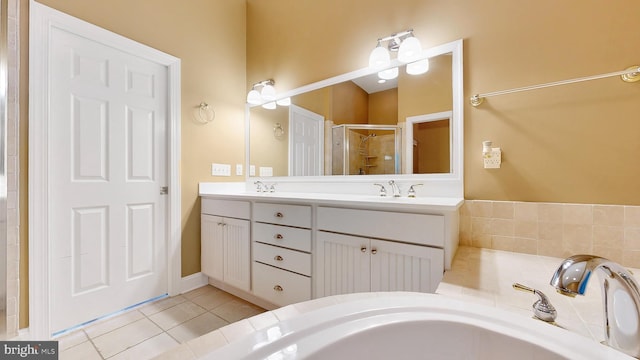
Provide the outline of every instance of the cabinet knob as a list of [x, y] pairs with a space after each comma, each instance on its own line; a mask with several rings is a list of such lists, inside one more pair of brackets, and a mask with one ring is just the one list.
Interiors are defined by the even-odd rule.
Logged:
[[276, 212], [278, 213], [275, 213], [275, 217], [279, 218], [283, 218], [284, 216], [284, 214], [280, 212]]
[[367, 248], [363, 246], [362, 248], [361, 246], [361, 252], [364, 252], [362, 253], [366, 252]]
[[278, 255], [277, 254], [274, 258], [274, 260], [278, 261], [282, 261], [284, 260], [282, 256]]
[[281, 234], [276, 234], [274, 237], [274, 238], [279, 240], [283, 239], [283, 235]]
[[283, 290], [282, 286], [278, 285], [275, 285], [273, 289], [276, 291], [280, 292], [284, 291]]
[[375, 255], [377, 253], [377, 249], [376, 248], [372, 248], [371, 251], [371, 253]]

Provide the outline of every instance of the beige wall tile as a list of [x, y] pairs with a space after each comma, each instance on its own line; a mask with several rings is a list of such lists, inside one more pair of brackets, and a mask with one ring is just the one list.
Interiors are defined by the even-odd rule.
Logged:
[[526, 238], [518, 237], [514, 237], [514, 247], [513, 251], [515, 252], [536, 255], [538, 254], [538, 241], [535, 239]]
[[493, 236], [492, 239], [492, 249], [498, 250], [509, 251], [514, 251], [514, 238], [509, 236]]
[[513, 202], [495, 201], [497, 202], [493, 202], [492, 209], [492, 217], [502, 219], [514, 219], [514, 206]]
[[593, 205], [579, 204], [563, 204], [563, 223], [566, 224], [580, 224], [578, 225], [593, 224]]
[[625, 260], [624, 257], [624, 251], [620, 248], [613, 248], [605, 247], [598, 245], [594, 245], [593, 250], [593, 254], [597, 254], [597, 255], [619, 263], [624, 265]]
[[547, 203], [539, 203], [538, 206], [538, 221], [542, 222], [553, 223], [563, 223], [563, 204]]
[[592, 252], [592, 243], [593, 233], [591, 225], [564, 224], [563, 229], [563, 237], [562, 246], [564, 251], [563, 256], [568, 256], [576, 254], [588, 254]]
[[539, 207], [537, 203], [523, 202], [516, 202], [514, 205], [515, 209], [515, 213], [514, 218], [517, 220], [524, 221], [537, 222], [539, 218]]
[[593, 225], [593, 238], [594, 250], [596, 246], [599, 248], [609, 248], [622, 249], [624, 245], [624, 228], [620, 226], [615, 226]]
[[487, 218], [492, 216], [493, 201], [488, 201], [474, 200], [471, 206], [471, 216], [474, 217], [487, 217]]
[[624, 225], [624, 206], [614, 205], [593, 205], [593, 225], [620, 226]]
[[528, 221], [514, 220], [514, 236], [524, 238], [533, 239], [538, 240], [538, 222], [534, 221]]
[[624, 231], [624, 250], [640, 251], [640, 227], [626, 227]]
[[640, 206], [625, 206], [624, 209], [624, 225], [627, 226], [631, 226], [640, 227]]
[[482, 218], [478, 217], [476, 218], [471, 218], [472, 227], [471, 230], [472, 236], [475, 237], [476, 235], [485, 234], [491, 234], [491, 218]]
[[497, 219], [493, 218], [491, 222], [491, 235], [509, 236], [513, 236], [514, 232], [514, 221], [506, 219]]

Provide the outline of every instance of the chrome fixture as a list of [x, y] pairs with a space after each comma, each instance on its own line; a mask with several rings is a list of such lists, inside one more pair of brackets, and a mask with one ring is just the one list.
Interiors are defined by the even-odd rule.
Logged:
[[[262, 105], [263, 108], [268, 109], [275, 109], [277, 105], [284, 106], [288, 106], [292, 103], [290, 98], [280, 99], [276, 100], [275, 80], [271, 79], [267, 79], [253, 84], [251, 89], [247, 95], [247, 103], [251, 105]], [[257, 90], [261, 87], [260, 91]]]
[[[398, 53], [397, 60], [403, 63], [407, 63], [406, 72], [411, 75], [417, 75], [425, 73], [429, 70], [429, 62], [428, 58], [422, 58], [422, 48], [420, 42], [413, 34], [413, 29], [409, 29], [377, 40], [377, 45], [371, 53], [369, 57], [369, 66], [371, 69], [378, 70], [378, 76], [380, 79], [387, 80], [395, 79], [398, 75], [399, 71], [397, 67], [393, 67], [389, 68], [391, 61], [390, 51]], [[387, 42], [387, 48], [383, 47], [382, 42]]]
[[380, 187], [379, 196], [382, 197], [386, 197], [387, 193], [385, 188], [383, 184], [377, 183], [372, 184], [375, 186], [379, 186]]
[[[268, 192], [272, 193], [275, 192], [276, 188], [275, 187], [276, 183], [272, 183], [272, 184], [268, 186]], [[265, 186], [265, 190], [266, 192], [266, 188]]]
[[539, 299], [532, 305], [533, 312], [535, 317], [546, 322], [554, 322], [557, 316], [557, 312], [550, 302], [548, 298], [545, 294], [540, 291], [523, 285], [518, 283], [515, 283], [512, 285], [514, 289], [518, 290], [532, 293], [538, 296]]
[[408, 191], [407, 197], [408, 196], [410, 198], [415, 198], [416, 196], [416, 192], [414, 188], [416, 186], [422, 186], [423, 184], [421, 183], [419, 184], [415, 184], [411, 185]]
[[620, 265], [607, 259], [591, 255], [574, 255], [562, 261], [549, 283], [561, 294], [572, 297], [576, 295], [584, 295], [589, 280], [593, 272], [598, 273], [602, 291], [604, 315], [605, 344], [636, 358], [640, 358], [640, 293], [638, 285], [630, 272]]
[[391, 180], [388, 182], [392, 189], [393, 195], [395, 197], [399, 197], [401, 196], [399, 187], [398, 186], [394, 180]]
[[212, 122], [215, 118], [216, 114], [214, 110], [210, 105], [205, 102], [201, 102], [198, 106], [197, 120], [202, 123], [204, 124]]
[[285, 132], [285, 131], [281, 124], [279, 122], [275, 124], [273, 130], [274, 136], [276, 139], [280, 139], [284, 136]]
[[263, 192], [267, 191], [267, 189], [265, 185], [260, 181], [255, 181], [254, 183], [256, 186], [256, 191], [259, 192]]
[[562, 85], [570, 84], [616, 76], [620, 76], [624, 82], [635, 82], [640, 81], [640, 66], [632, 66], [624, 70], [609, 73], [590, 76], [565, 80], [542, 84], [528, 86], [507, 90], [498, 91], [481, 94], [475, 94], [469, 99], [472, 106], [476, 107], [480, 105], [484, 102], [484, 98], [492, 96], [502, 95], [537, 89]]

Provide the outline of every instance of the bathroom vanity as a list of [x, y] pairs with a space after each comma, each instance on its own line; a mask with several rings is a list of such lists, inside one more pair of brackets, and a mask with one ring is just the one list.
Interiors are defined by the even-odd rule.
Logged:
[[458, 244], [458, 210], [463, 198], [403, 198], [323, 193], [301, 193], [285, 192], [261, 193], [245, 189], [243, 182], [230, 188], [213, 183], [202, 183], [200, 187], [202, 206], [202, 272], [209, 277], [211, 284], [266, 308], [271, 308], [330, 295], [375, 291], [403, 291], [434, 292], [442, 278], [444, 270], [450, 266]]

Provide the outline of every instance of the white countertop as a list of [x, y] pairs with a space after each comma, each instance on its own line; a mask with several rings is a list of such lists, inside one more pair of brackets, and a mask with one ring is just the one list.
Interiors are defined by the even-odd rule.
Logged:
[[245, 199], [251, 201], [285, 201], [295, 203], [311, 202], [321, 205], [365, 206], [369, 208], [378, 207], [392, 209], [412, 209], [446, 211], [456, 211], [464, 203], [464, 198], [444, 197], [420, 197], [410, 198], [405, 196], [401, 197], [386, 196], [382, 197], [377, 195], [311, 192], [287, 192], [283, 191], [267, 192], [246, 191], [245, 183], [200, 183], [199, 190], [199, 195], [203, 197], [238, 199]]
[[[537, 299], [536, 295], [514, 290], [512, 284], [517, 282], [544, 292], [558, 311], [557, 326], [598, 341], [604, 340], [602, 298], [597, 281], [591, 281], [588, 286], [587, 295], [570, 298], [556, 293], [548, 283], [562, 259], [556, 258], [469, 247], [459, 247], [453, 262], [453, 269], [446, 271], [436, 293], [461, 300], [492, 306], [519, 313], [525, 316], [532, 316], [531, 306]], [[352, 300], [379, 296], [382, 293], [357, 293], [317, 299], [290, 305], [231, 324], [188, 342], [162, 355], [157, 359], [195, 359], [255, 331], [300, 314], [334, 304]]]

